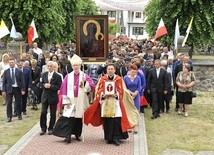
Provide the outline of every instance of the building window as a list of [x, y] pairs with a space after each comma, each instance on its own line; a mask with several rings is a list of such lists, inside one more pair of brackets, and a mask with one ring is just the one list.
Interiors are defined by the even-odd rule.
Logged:
[[141, 12], [135, 12], [135, 18], [141, 18]]
[[107, 11], [108, 17], [116, 17], [116, 11]]
[[132, 34], [135, 35], [143, 35], [143, 27], [133, 27]]

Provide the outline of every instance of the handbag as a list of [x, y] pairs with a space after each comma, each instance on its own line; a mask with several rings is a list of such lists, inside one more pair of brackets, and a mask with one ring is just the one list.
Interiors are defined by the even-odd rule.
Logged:
[[193, 90], [191, 94], [192, 98], [196, 98], [197, 97], [197, 93], [194, 91]]

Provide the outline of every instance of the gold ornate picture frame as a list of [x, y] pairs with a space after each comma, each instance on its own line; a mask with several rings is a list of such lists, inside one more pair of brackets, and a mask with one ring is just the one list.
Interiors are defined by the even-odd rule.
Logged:
[[106, 60], [108, 53], [108, 16], [106, 15], [94, 15], [92, 16], [75, 16], [75, 20], [76, 40], [76, 49], [77, 55], [78, 55], [86, 62], [102, 62]]

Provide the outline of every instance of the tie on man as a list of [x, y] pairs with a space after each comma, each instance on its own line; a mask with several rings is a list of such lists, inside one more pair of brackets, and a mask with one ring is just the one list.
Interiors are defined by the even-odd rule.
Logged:
[[12, 68], [12, 84], [15, 84], [15, 79], [14, 68]]

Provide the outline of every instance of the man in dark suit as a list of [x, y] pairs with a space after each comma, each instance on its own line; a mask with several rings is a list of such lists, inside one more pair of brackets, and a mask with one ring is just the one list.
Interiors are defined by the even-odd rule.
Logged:
[[154, 119], [158, 117], [160, 117], [160, 109], [164, 109], [162, 108], [163, 104], [163, 98], [164, 94], [167, 94], [167, 71], [162, 68], [161, 67], [161, 61], [159, 60], [155, 60], [155, 68], [151, 69], [149, 72], [149, 74], [147, 82], [148, 93], [150, 94], [151, 92], [152, 100], [152, 115], [154, 115], [150, 118]]
[[20, 60], [16, 60], [18, 61], [16, 63], [18, 68], [22, 73], [22, 75], [24, 79], [25, 85], [25, 93], [26, 94], [22, 95], [22, 109], [23, 115], [26, 115], [26, 107], [27, 101], [28, 91], [30, 91], [32, 86], [32, 79], [31, 70], [29, 68], [25, 67], [23, 67], [23, 64], [24, 62]]
[[43, 86], [43, 91], [41, 100], [42, 106], [40, 119], [40, 123], [41, 131], [40, 135], [44, 135], [46, 133], [47, 127], [46, 123], [47, 121], [47, 112], [49, 106], [50, 108], [50, 120], [48, 130], [48, 134], [51, 135], [52, 133], [53, 128], [55, 124], [56, 118], [56, 114], [58, 99], [58, 90], [60, 89], [61, 83], [61, 76], [58, 74], [54, 72], [54, 65], [53, 61], [49, 61], [47, 64], [48, 72], [43, 73], [41, 82]]
[[15, 68], [15, 62], [14, 58], [11, 58], [9, 61], [10, 68], [4, 71], [3, 81], [2, 96], [5, 97], [6, 97], [7, 111], [7, 122], [11, 122], [12, 120], [12, 106], [13, 96], [14, 96], [16, 103], [17, 113], [19, 121], [20, 120], [22, 119], [21, 110], [21, 98], [25, 93], [25, 89], [24, 80], [22, 74], [22, 73], [19, 69]]
[[123, 67], [120, 68], [120, 76], [122, 77], [126, 76], [129, 70], [130, 65], [131, 63], [131, 59], [127, 58], [126, 60], [125, 58], [125, 63]]

